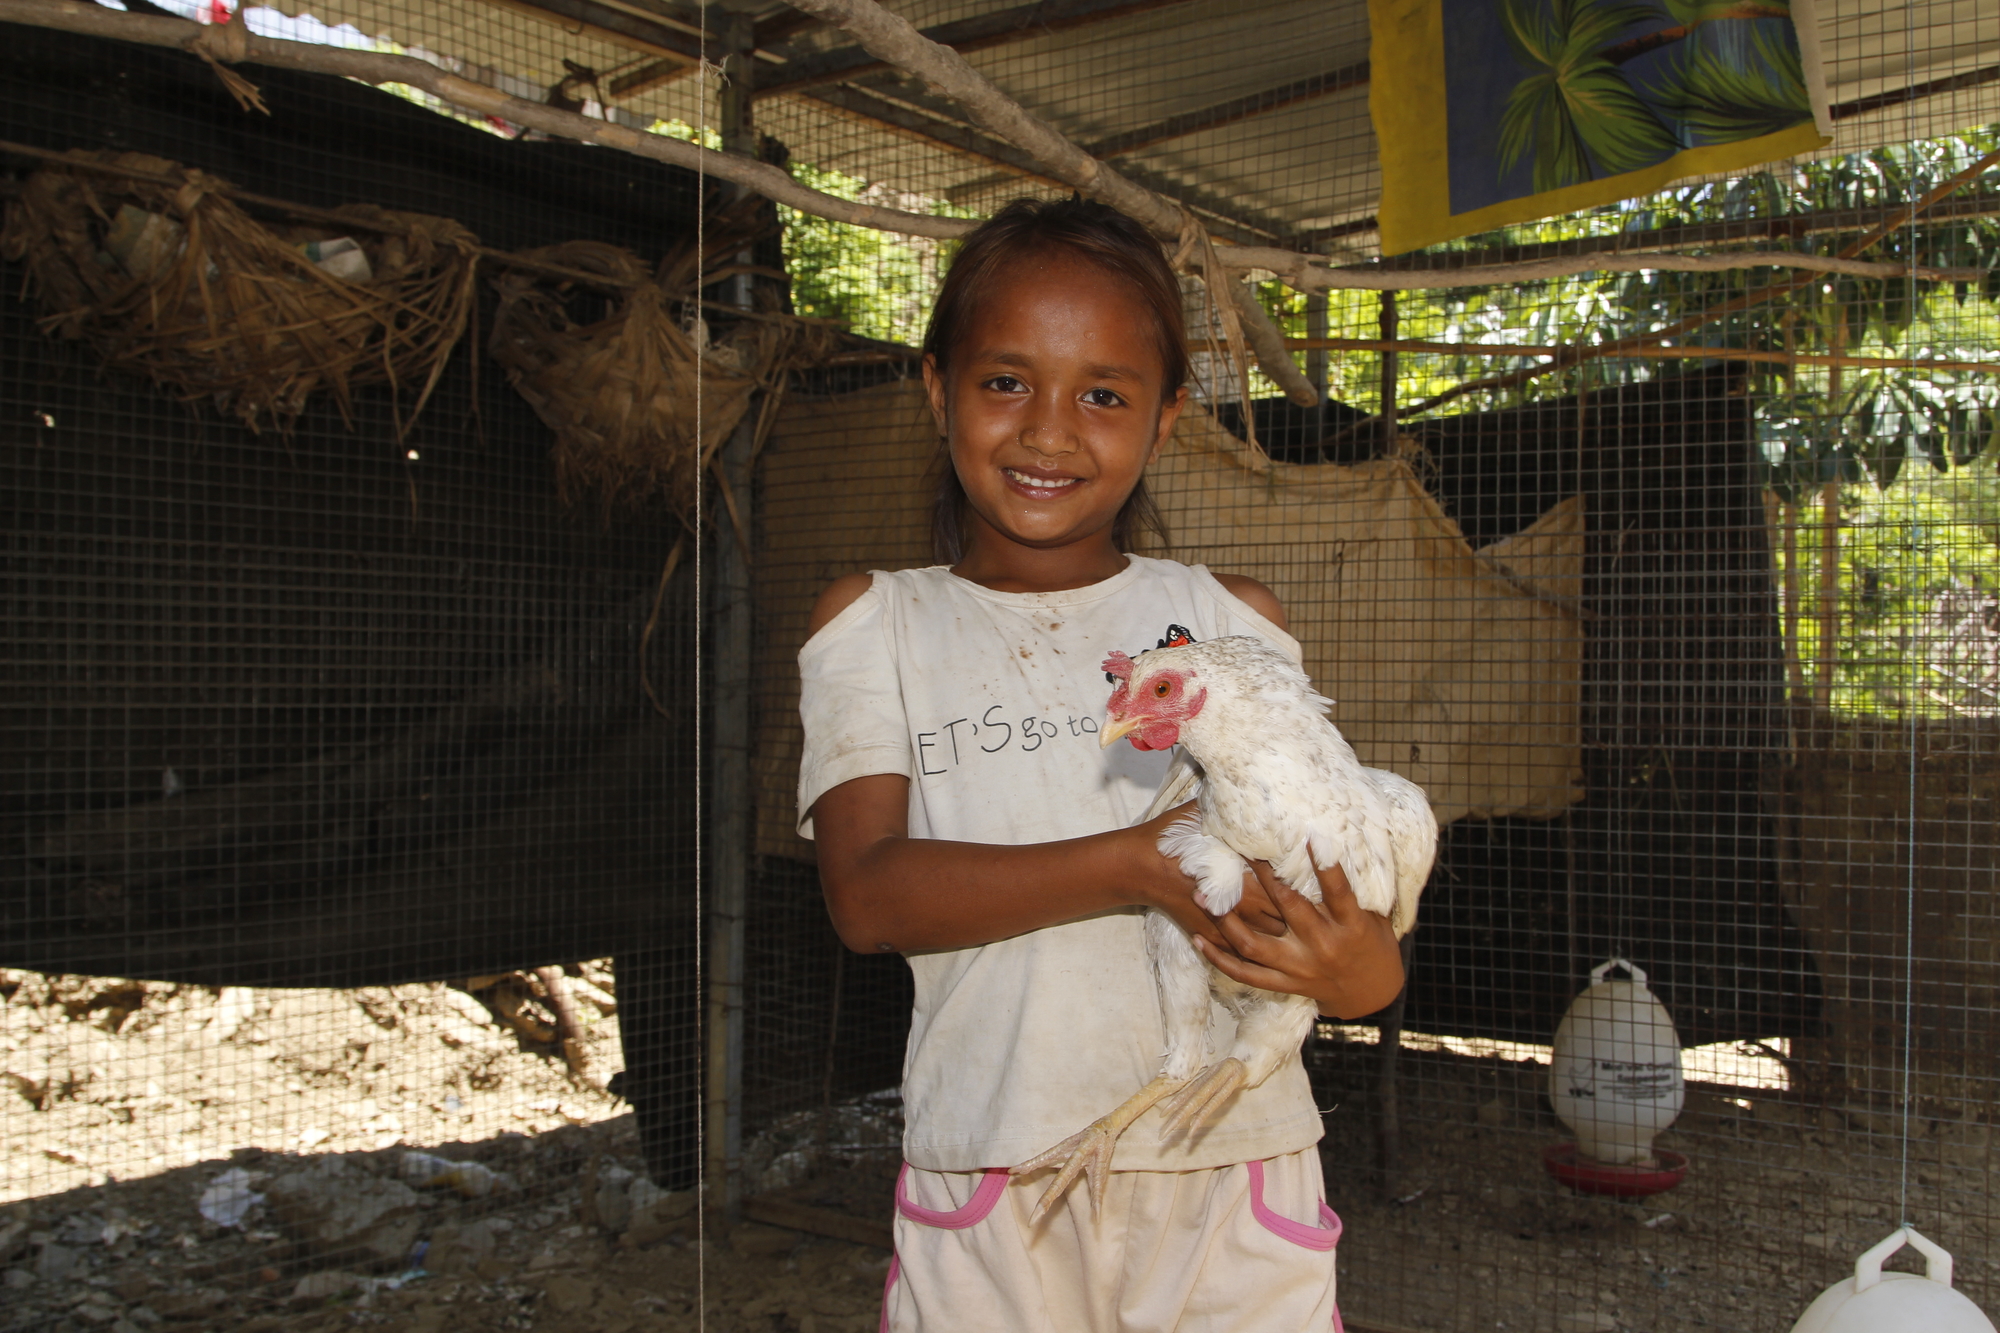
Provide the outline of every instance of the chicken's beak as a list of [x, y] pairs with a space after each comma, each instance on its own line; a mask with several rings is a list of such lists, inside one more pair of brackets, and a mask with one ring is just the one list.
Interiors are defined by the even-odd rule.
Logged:
[[1106, 748], [1138, 729], [1142, 722], [1140, 718], [1130, 718], [1114, 720], [1107, 718], [1106, 725], [1100, 733], [1100, 748]]

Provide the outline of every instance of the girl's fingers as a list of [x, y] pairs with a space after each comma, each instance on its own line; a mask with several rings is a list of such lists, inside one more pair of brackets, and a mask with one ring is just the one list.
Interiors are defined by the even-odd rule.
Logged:
[[1276, 881], [1272, 890], [1274, 905], [1290, 930], [1300, 930], [1312, 925], [1327, 925], [1332, 919], [1327, 905], [1313, 901], [1281, 881]]
[[1230, 947], [1218, 928], [1217, 919], [1208, 916], [1190, 896], [1184, 904], [1177, 903], [1167, 909], [1168, 913], [1185, 932], [1192, 936], [1224, 948]]
[[1301, 946], [1301, 937], [1292, 931], [1276, 932], [1260, 931], [1237, 919], [1233, 913], [1217, 920], [1226, 945], [1243, 959], [1268, 966], [1274, 966], [1293, 961]]
[[1281, 884], [1265, 862], [1252, 862], [1244, 878], [1244, 896], [1232, 913], [1263, 933], [1269, 935], [1283, 934], [1287, 928], [1286, 921], [1276, 904], [1275, 889]]
[[1219, 971], [1239, 982], [1275, 992], [1295, 992], [1297, 983], [1284, 972], [1253, 962], [1238, 955], [1218, 948], [1203, 939], [1196, 942], [1205, 960]]
[[1337, 864], [1317, 871], [1322, 893], [1323, 905], [1332, 920], [1344, 924], [1352, 922], [1365, 910], [1360, 907], [1344, 869]]

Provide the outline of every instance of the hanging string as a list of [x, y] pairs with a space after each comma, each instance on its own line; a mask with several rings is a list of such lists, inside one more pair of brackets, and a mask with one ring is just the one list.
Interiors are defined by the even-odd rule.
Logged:
[[[1913, 683], [1905, 708], [1907, 783], [1906, 865], [1900, 1089], [1900, 1121], [1898, 1214], [1899, 1226], [1912, 1226], [1909, 1179], [1913, 1076], [1915, 942], [1919, 822], [1918, 813], [1918, 719], [1913, 700], [1922, 697], [1923, 653], [1908, 654]], [[1906, 296], [1914, 300], [1917, 229], [1915, 209], [1906, 219], [1905, 255], [1911, 271]], [[1906, 49], [1913, 58], [1916, 54], [1913, 7], [1904, 6]], [[1915, 141], [1915, 100], [1905, 104], [1905, 142]], [[1914, 347], [1916, 320], [1910, 319], [1905, 334]]]
[[[702, 472], [696, 469], [696, 499], [693, 508], [693, 766], [696, 817], [693, 856], [695, 966], [693, 970], [695, 1013], [707, 1013], [708, 985], [705, 944], [707, 887], [705, 873], [706, 806], [704, 737], [706, 584], [704, 575], [705, 513]], [[705, 242], [706, 192], [705, 157], [709, 134], [710, 67], [706, 54], [707, 4], [699, 8], [696, 96], [698, 103], [697, 145], [705, 151], [698, 159], [695, 197], [697, 238], [692, 314], [697, 362], [694, 378], [694, 440], [698, 449], [704, 439], [704, 376], [701, 372], [707, 343], [701, 328], [701, 281], [707, 258]], [[707, 1163], [709, 1043], [698, 1029], [696, 1069], [696, 1229], [697, 1235], [696, 1326], [699, 1333], [706, 1332], [707, 1223], [710, 1205]]]

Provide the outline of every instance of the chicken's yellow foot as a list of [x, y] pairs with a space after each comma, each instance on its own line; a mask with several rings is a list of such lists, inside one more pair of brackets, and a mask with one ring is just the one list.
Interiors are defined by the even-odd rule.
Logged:
[[1037, 1225], [1081, 1175], [1087, 1175], [1094, 1208], [1101, 1216], [1108, 1180], [1109, 1169], [1117, 1141], [1126, 1128], [1184, 1082], [1164, 1075], [1156, 1078], [1107, 1115], [1043, 1153], [1010, 1169], [1011, 1176], [1020, 1176], [1060, 1164], [1059, 1174], [1040, 1198], [1030, 1223]]
[[1185, 1085], [1164, 1109], [1165, 1123], [1162, 1130], [1163, 1139], [1183, 1129], [1191, 1135], [1201, 1128], [1211, 1112], [1218, 1108], [1247, 1081], [1248, 1069], [1241, 1060], [1231, 1057], [1203, 1070]]

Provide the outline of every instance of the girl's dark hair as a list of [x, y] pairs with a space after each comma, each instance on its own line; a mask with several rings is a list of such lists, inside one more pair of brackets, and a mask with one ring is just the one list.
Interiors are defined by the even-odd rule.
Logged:
[[[1063, 250], [1130, 287], [1151, 315], [1163, 372], [1162, 403], [1187, 382], [1189, 367], [1181, 290], [1161, 246], [1140, 224], [1112, 207], [1074, 197], [1061, 201], [1014, 200], [963, 239], [941, 285], [921, 346], [941, 374], [947, 372], [957, 348], [979, 315], [981, 305], [1005, 269], [1018, 259], [1046, 257], [1053, 250]], [[932, 523], [934, 559], [955, 565], [964, 555], [966, 495], [943, 442]], [[1141, 478], [1114, 520], [1113, 539], [1120, 551], [1129, 550], [1135, 536], [1149, 531], [1165, 546], [1166, 525]]]

